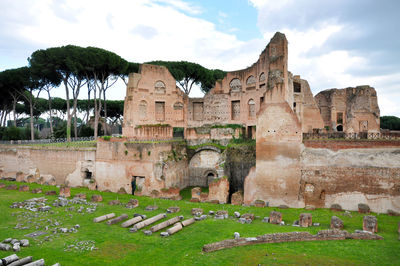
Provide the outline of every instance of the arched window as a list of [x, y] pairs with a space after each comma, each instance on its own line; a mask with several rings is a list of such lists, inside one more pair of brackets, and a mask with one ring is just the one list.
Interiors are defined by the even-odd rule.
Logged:
[[147, 102], [143, 100], [139, 103], [139, 118], [143, 120], [144, 119], [146, 119], [147, 115]]
[[246, 82], [246, 86], [254, 86], [256, 82], [256, 78], [252, 75], [250, 76], [249, 76]]
[[248, 114], [249, 118], [255, 118], [256, 114], [255, 107], [255, 101], [252, 99], [251, 98], [248, 102], [248, 112], [249, 112]]
[[240, 80], [238, 78], [234, 78], [230, 83], [231, 92], [240, 92], [242, 88], [242, 86]]
[[164, 83], [165, 82], [159, 81], [158, 80], [155, 84], [155, 94], [165, 94], [166, 92], [166, 87]]
[[266, 78], [266, 77], [264, 72], [260, 74], [259, 81], [261, 83], [265, 82]]

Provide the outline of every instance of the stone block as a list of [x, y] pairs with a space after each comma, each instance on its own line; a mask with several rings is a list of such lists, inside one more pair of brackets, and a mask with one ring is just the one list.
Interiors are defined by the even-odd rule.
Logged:
[[200, 202], [207, 202], [208, 200], [208, 194], [209, 193], [203, 192], [201, 193], [200, 194]]
[[280, 224], [282, 221], [282, 213], [275, 211], [271, 211], [270, 214], [269, 219], [269, 223], [274, 224]]
[[71, 196], [71, 189], [68, 187], [63, 186], [61, 187], [60, 188], [59, 196], [65, 197], [67, 198]]
[[76, 194], [74, 197], [74, 198], [85, 199], [86, 199], [86, 194], [82, 193], [78, 193], [80, 194]]
[[261, 200], [257, 200], [254, 202], [254, 206], [257, 207], [265, 207], [265, 201]]
[[195, 198], [196, 198], [200, 199], [201, 189], [200, 187], [194, 187], [193, 189], [192, 187], [191, 193], [192, 199]]
[[26, 178], [27, 183], [34, 183], [37, 179], [32, 175], [28, 175]]
[[6, 190], [18, 190], [18, 186], [16, 184], [13, 184], [6, 186]]
[[47, 191], [46, 190], [45, 195], [50, 196], [57, 195], [57, 192], [52, 190], [53, 191]]
[[243, 203], [243, 193], [240, 191], [236, 191], [238, 192], [233, 193], [231, 197], [231, 203], [232, 205], [236, 205], [241, 206]]
[[400, 213], [390, 209], [388, 209], [387, 212], [388, 215], [391, 216], [400, 216]]
[[332, 204], [330, 208], [330, 210], [335, 211], [343, 211], [342, 207], [340, 206], [342, 205], [336, 204]]
[[136, 199], [130, 199], [128, 203], [127, 203], [125, 207], [128, 208], [133, 209], [131, 208], [135, 208], [139, 206], [139, 201]]
[[286, 205], [279, 205], [278, 208], [283, 209], [287, 209], [290, 208]]
[[108, 202], [108, 205], [112, 206], [115, 205], [119, 205], [122, 203], [118, 200], [112, 200]]
[[361, 203], [359, 204], [358, 205], [358, 211], [359, 213], [363, 213], [365, 214], [370, 213], [370, 207], [366, 204]]
[[32, 189], [31, 192], [32, 193], [36, 194], [41, 193], [42, 193], [42, 189], [40, 188], [34, 188], [36, 189]]
[[23, 186], [20, 186], [19, 191], [21, 191], [25, 192], [29, 191], [29, 186], [25, 185], [21, 185]]
[[368, 231], [373, 233], [377, 233], [378, 231], [378, 225], [377, 218], [375, 216], [369, 215], [363, 217], [363, 229], [364, 231]]
[[192, 208], [191, 213], [193, 216], [199, 216], [203, 214], [203, 209], [199, 208]]
[[103, 201], [102, 196], [100, 195], [92, 195], [91, 200], [91, 201], [95, 202], [99, 202]]
[[340, 218], [336, 216], [332, 216], [331, 219], [330, 228], [333, 229], [341, 229], [339, 230], [343, 229], [343, 222]]
[[308, 227], [312, 226], [312, 217], [311, 213], [301, 213], [299, 217], [299, 225], [302, 227]]
[[244, 214], [239, 217], [246, 219], [251, 219], [253, 221], [255, 219], [255, 215], [251, 213], [246, 213]]
[[175, 213], [180, 211], [180, 207], [176, 206], [172, 206], [174, 207], [169, 207], [167, 210], [168, 213]]
[[154, 205], [148, 205], [150, 206], [146, 206], [145, 210], [148, 211], [153, 211], [158, 209], [158, 206]]

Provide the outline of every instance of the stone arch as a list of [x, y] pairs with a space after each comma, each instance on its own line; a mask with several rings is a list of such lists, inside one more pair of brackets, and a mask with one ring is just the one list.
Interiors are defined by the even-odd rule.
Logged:
[[218, 173], [214, 170], [208, 169], [210, 170], [206, 170], [203, 175], [204, 177], [207, 181], [207, 185], [209, 185], [214, 179], [218, 178]]
[[154, 86], [155, 88], [155, 94], [165, 94], [166, 92], [166, 87], [164, 82], [160, 80], [156, 82]]
[[141, 100], [143, 101], [140, 101], [139, 106], [139, 118], [143, 120], [145, 120], [147, 117], [147, 102], [145, 100]]
[[237, 78], [235, 78], [231, 80], [230, 85], [231, 92], [240, 92], [242, 88], [241, 81]]
[[259, 77], [259, 82], [261, 83], [265, 82], [266, 78], [266, 76], [264, 72], [262, 72]]
[[248, 117], [251, 118], [255, 118], [256, 114], [255, 101], [252, 99], [251, 98], [248, 102]]
[[[221, 158], [221, 152], [213, 149], [209, 149], [204, 147], [195, 153], [192, 157], [189, 162], [189, 186], [200, 186], [204, 187], [209, 185], [209, 178], [214, 178], [218, 177], [217, 170], [218, 163]], [[209, 176], [210, 173], [214, 176]]]

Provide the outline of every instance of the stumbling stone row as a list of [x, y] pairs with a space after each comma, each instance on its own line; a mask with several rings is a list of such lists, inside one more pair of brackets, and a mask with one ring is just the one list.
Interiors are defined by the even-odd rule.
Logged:
[[116, 216], [115, 213], [109, 213], [111, 214], [107, 214], [99, 217], [94, 218], [93, 222], [97, 223], [100, 222], [110, 219]]
[[176, 223], [183, 219], [183, 216], [177, 216], [175, 217], [170, 219], [154, 226], [150, 228], [151, 233], [152, 232], [156, 232], [175, 223]]
[[128, 219], [128, 215], [127, 214], [124, 214], [120, 215], [120, 216], [107, 221], [107, 223], [108, 225], [112, 225], [120, 222], [124, 220]]
[[136, 232], [142, 228], [143, 228], [166, 217], [166, 214], [164, 213], [162, 213], [147, 219], [136, 224], [128, 231], [132, 232]]

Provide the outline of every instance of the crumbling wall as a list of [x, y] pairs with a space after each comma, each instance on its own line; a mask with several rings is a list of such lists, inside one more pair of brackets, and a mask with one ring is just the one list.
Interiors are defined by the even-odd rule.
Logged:
[[385, 212], [389, 209], [400, 211], [400, 148], [381, 148], [372, 146], [372, 148], [347, 149], [333, 150], [325, 148], [312, 148], [306, 147], [301, 154], [301, 164], [302, 162], [300, 197], [304, 201], [306, 205], [312, 205], [316, 207], [330, 207], [333, 203], [340, 204], [344, 209], [351, 210], [357, 210], [358, 203], [364, 203], [369, 205], [372, 211], [381, 212]]
[[66, 176], [74, 172], [78, 165], [94, 162], [95, 160], [96, 148], [64, 148], [60, 147], [10, 146], [2, 146], [0, 149], [0, 164], [3, 168], [5, 173], [10, 172], [22, 172], [25, 176], [30, 175], [33, 169], [37, 169], [40, 176], [46, 175], [50, 175], [54, 177], [57, 184], [64, 184]]

